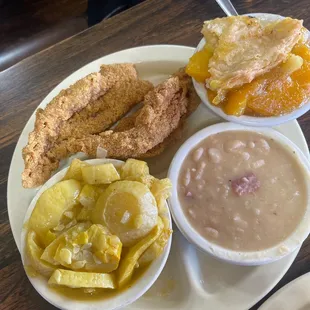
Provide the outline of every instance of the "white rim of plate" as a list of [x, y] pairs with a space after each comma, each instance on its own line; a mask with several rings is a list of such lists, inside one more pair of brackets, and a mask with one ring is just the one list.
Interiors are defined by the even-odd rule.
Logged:
[[[107, 299], [96, 299], [92, 301], [90, 306], [90, 300], [80, 300], [76, 301], [59, 294], [48, 287], [47, 279], [42, 276], [34, 277], [30, 277], [26, 271], [26, 273], [29, 280], [38, 293], [47, 301], [51, 304], [61, 309], [66, 310], [76, 309], [83, 310], [98, 310], [103, 308], [110, 310], [114, 310], [122, 308], [132, 303], [142, 296], [154, 283], [161, 273], [167, 261], [170, 252], [172, 241], [172, 235], [171, 235], [165, 248], [163, 254], [154, 261], [150, 265], [141, 278], [136, 281], [133, 286], [118, 294]], [[44, 191], [58, 182], [63, 178], [69, 167], [66, 167], [54, 175], [42, 186], [33, 199], [25, 215], [24, 224], [28, 221], [35, 206], [38, 199]], [[21, 237], [21, 256], [24, 268], [28, 261], [25, 251], [25, 239], [28, 231], [26, 225], [23, 226]], [[86, 160], [84, 161], [92, 165], [106, 163], [112, 163], [117, 166], [123, 165], [123, 161], [108, 158], [106, 159], [97, 159]], [[166, 215], [169, 221], [170, 229], [172, 229], [172, 221], [167, 202], [166, 205]], [[117, 302], [120, 298], [120, 302]]]
[[217, 258], [229, 263], [240, 265], [251, 266], [266, 264], [277, 260], [291, 253], [301, 246], [302, 242], [306, 239], [310, 231], [310, 164], [307, 158], [297, 146], [289, 139], [274, 129], [268, 128], [264, 128], [248, 127], [233, 123], [219, 123], [203, 129], [199, 131], [184, 142], [177, 152], [172, 161], [168, 172], [168, 176], [171, 180], [173, 184], [178, 184], [179, 173], [183, 163], [188, 154], [194, 149], [197, 144], [214, 134], [222, 132], [239, 130], [259, 133], [267, 137], [272, 138], [278, 142], [290, 151], [294, 151], [296, 156], [296, 160], [303, 169], [307, 188], [307, 208], [301, 221], [294, 232], [285, 240], [279, 244], [271, 248], [255, 252], [241, 252], [227, 249], [209, 241], [200, 235], [192, 226], [185, 215], [178, 197], [178, 191], [177, 186], [173, 187], [171, 197], [168, 199], [173, 219], [181, 232], [188, 240], [202, 250]]
[[[220, 108], [216, 106], [211, 104], [207, 96], [206, 89], [203, 83], [198, 83], [193, 77], [192, 80], [196, 91], [203, 103], [214, 113], [227, 121], [232, 122], [243, 125], [258, 127], [270, 127], [282, 124], [287, 122], [298, 118], [310, 110], [310, 100], [306, 102], [299, 108], [290, 113], [275, 117], [276, 116], [266, 117], [257, 117], [244, 115], [238, 116], [228, 115]], [[280, 15], [265, 13], [252, 13], [248, 14], [243, 14], [249, 16], [257, 17], [263, 20], [271, 21], [285, 18]], [[202, 49], [206, 42], [204, 38], [202, 38], [197, 47], [195, 51], [196, 52]], [[308, 37], [310, 37], [310, 33], [308, 29]]]
[[[258, 309], [259, 310], [264, 310], [269, 308], [269, 310], [273, 303], [277, 301], [280, 296], [280, 299], [282, 295], [286, 293], [290, 294], [290, 290], [295, 288], [299, 283], [310, 277], [310, 272], [309, 272], [302, 275], [288, 283], [277, 291], [266, 300]], [[306, 306], [304, 305], [300, 305], [301, 307]], [[303, 308], [300, 310], [304, 309], [305, 310], [307, 309]]]

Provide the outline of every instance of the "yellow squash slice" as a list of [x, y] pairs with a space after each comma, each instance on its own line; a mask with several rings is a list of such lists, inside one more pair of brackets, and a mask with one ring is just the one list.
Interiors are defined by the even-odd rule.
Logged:
[[81, 272], [77, 272], [68, 270], [60, 269], [56, 269], [53, 273], [48, 282], [49, 285], [58, 285], [65, 286], [73, 288], [105, 288], [114, 289], [116, 288], [114, 276], [111, 274], [97, 273]]
[[121, 169], [121, 178], [124, 179], [130, 178], [130, 180], [134, 180], [134, 178], [140, 178], [138, 177], [149, 175], [149, 170], [148, 166], [146, 162], [134, 159], [128, 159]]
[[87, 184], [85, 184], [82, 189], [78, 198], [79, 202], [85, 207], [87, 208], [91, 208], [95, 207], [96, 201], [103, 192], [105, 190], [99, 187]]
[[83, 207], [80, 212], [77, 216], [77, 220], [80, 221], [90, 221], [92, 217], [93, 209], [94, 208], [91, 208]]
[[46, 233], [44, 240], [45, 246], [47, 246], [57, 238], [57, 235], [53, 232], [50, 230]]
[[55, 269], [54, 266], [53, 266], [48, 263], [41, 260], [40, 258], [43, 252], [43, 250], [38, 244], [36, 239], [37, 239], [36, 233], [34, 231], [30, 230], [27, 235], [26, 240], [26, 253], [32, 267], [32, 268], [40, 274], [44, 276], [48, 277], [52, 274]]
[[82, 167], [82, 173], [83, 179], [86, 183], [94, 185], [101, 184], [107, 184], [111, 183], [120, 179], [120, 176], [115, 167], [112, 163], [108, 163], [99, 165], [92, 166], [88, 166]]
[[128, 252], [125, 256], [121, 261], [118, 271], [118, 284], [120, 288], [125, 286], [130, 280], [133, 274], [135, 266], [142, 254], [146, 251], [149, 246], [154, 243], [161, 234], [164, 226], [162, 221], [159, 216], [158, 221], [158, 225], [144, 238], [131, 248], [130, 248]]
[[120, 173], [121, 177], [122, 180], [126, 180], [137, 181], [144, 184], [150, 188], [152, 183], [155, 178], [149, 174], [149, 168], [146, 162], [134, 159], [128, 159], [125, 164], [121, 167]]
[[166, 199], [170, 196], [172, 185], [171, 180], [167, 178], [165, 179], [156, 179], [152, 182], [151, 191], [153, 194], [156, 200], [158, 208], [159, 215], [160, 215], [164, 223], [165, 229], [168, 229], [170, 224], [169, 223], [169, 215], [167, 209], [165, 205], [166, 203]]
[[41, 259], [53, 265], [60, 265], [59, 261], [55, 260], [55, 256], [58, 249], [60, 245], [64, 246], [66, 244], [66, 240], [73, 240], [78, 237], [80, 233], [87, 230], [91, 225], [90, 223], [79, 223], [65, 232], [60, 235], [52, 242], [46, 247], [41, 256]]
[[143, 267], [148, 265], [162, 254], [167, 243], [172, 233], [172, 229], [166, 229], [166, 227], [158, 238], [142, 255], [139, 259], [138, 261], [138, 265], [139, 267]]
[[81, 186], [79, 182], [71, 179], [59, 182], [42, 193], [38, 200], [32, 213], [29, 222], [29, 228], [35, 231], [38, 235], [43, 244], [48, 244], [49, 240], [45, 241], [45, 237], [49, 230], [57, 226], [64, 212], [74, 207], [77, 203], [77, 198], [81, 190]]
[[81, 168], [88, 165], [87, 163], [75, 158], [76, 159], [73, 159], [63, 179], [64, 180], [73, 179], [82, 182], [83, 180]]
[[153, 194], [158, 204], [162, 198], [166, 200], [170, 195], [171, 190], [172, 186], [171, 180], [167, 178], [159, 180], [160, 179], [156, 179], [152, 182], [151, 191]]
[[121, 254], [122, 248], [122, 244], [120, 240], [117, 236], [111, 234], [107, 228], [101, 225], [97, 224], [93, 224], [87, 231], [88, 239], [88, 243], [92, 243], [92, 252], [99, 261], [100, 259], [101, 263], [93, 264], [87, 263], [85, 267], [87, 271], [94, 271], [107, 272], [105, 273], [111, 272], [117, 269], [120, 261]]
[[124, 246], [131, 246], [136, 243], [148, 234], [155, 226], [157, 224], [158, 212], [155, 199], [147, 186], [135, 181], [119, 181], [110, 185], [98, 199], [93, 215], [93, 222], [105, 225], [108, 227], [111, 232], [119, 237]]

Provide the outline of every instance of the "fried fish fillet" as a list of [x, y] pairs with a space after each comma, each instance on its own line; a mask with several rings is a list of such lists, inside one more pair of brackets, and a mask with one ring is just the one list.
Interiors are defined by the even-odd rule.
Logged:
[[220, 94], [229, 89], [235, 88], [251, 81], [256, 77], [270, 70], [286, 59], [289, 53], [301, 37], [302, 29], [302, 21], [295, 19], [287, 18], [266, 24], [264, 24], [258, 19], [245, 16], [231, 16], [233, 17], [218, 18], [205, 22], [202, 31], [207, 43], [213, 51], [213, 54], [209, 61], [209, 72], [211, 76], [206, 82], [208, 87], [216, 91]]
[[[50, 171], [58, 168], [58, 162], [52, 162], [46, 158], [46, 152], [61, 140], [76, 136], [80, 136], [84, 130], [85, 134], [96, 132], [100, 132], [107, 128], [121, 117], [135, 104], [141, 101], [146, 93], [152, 88], [151, 83], [139, 80], [136, 69], [133, 64], [115, 64], [113, 65], [103, 65], [100, 72], [91, 74], [73, 84], [67, 89], [62, 91], [47, 105], [45, 109], [38, 109], [35, 124], [34, 130], [30, 133], [27, 146], [23, 150], [23, 156], [25, 164], [25, 168], [22, 177], [23, 186], [28, 188], [40, 185], [50, 177]], [[91, 114], [97, 109], [98, 114], [94, 121], [87, 122], [91, 119]], [[40, 173], [35, 173], [34, 170], [37, 165], [42, 166]], [[103, 117], [103, 112], [106, 107], [109, 111]], [[109, 98], [104, 99], [105, 95]], [[120, 94], [116, 97], [116, 93]], [[121, 92], [124, 92], [122, 97]]]
[[143, 101], [145, 94], [153, 88], [153, 86], [150, 82], [141, 80], [136, 77], [126, 80], [120, 81], [114, 86], [104, 95], [92, 102], [82, 110], [76, 113], [65, 123], [63, 125], [60, 131], [60, 140], [72, 137], [79, 138], [89, 134], [94, 134], [99, 133], [109, 128], [131, 109], [135, 105]]
[[94, 157], [99, 146], [107, 150], [109, 158], [117, 158], [142, 157], [140, 156], [164, 141], [180, 124], [183, 118], [191, 108], [198, 105], [200, 101], [195, 93], [191, 92], [192, 83], [190, 77], [183, 72], [170, 78], [149, 92], [145, 97], [143, 106], [136, 115], [134, 127], [124, 131], [118, 132], [110, 130], [97, 134], [90, 134], [81, 138], [70, 138], [66, 140], [60, 141], [41, 154], [37, 161], [33, 161], [27, 166], [28, 172], [33, 180], [40, 180], [40, 184], [47, 180], [58, 165], [60, 160], [78, 152], [82, 152]]
[[[145, 153], [140, 155], [139, 158], [150, 158], [158, 155], [162, 153], [167, 146], [172, 144], [181, 138], [182, 131], [184, 123], [191, 113], [195, 111], [200, 103], [200, 102], [194, 89], [193, 84], [188, 82], [184, 77], [184, 72], [181, 70], [174, 75], [179, 76], [180, 80], [186, 83], [188, 88], [188, 94], [189, 102], [188, 100], [187, 112], [183, 116], [180, 121], [179, 125], [164, 141]], [[114, 130], [119, 132], [128, 130], [134, 127], [137, 116], [142, 108], [133, 114], [122, 119], [120, 121], [114, 129]]]
[[[162, 153], [167, 146], [172, 144], [180, 138], [182, 132], [183, 124], [181, 121], [180, 124], [164, 141], [145, 153], [137, 157], [141, 159], [146, 158], [150, 158], [158, 155]], [[120, 120], [120, 121], [114, 129], [114, 132], [119, 132], [126, 131], [134, 127], [135, 125], [136, 117], [140, 111], [138, 110], [137, 112]]]
[[128, 130], [120, 132], [106, 131], [98, 135], [89, 135], [79, 139], [68, 139], [46, 154], [52, 161], [56, 161], [71, 154], [79, 152], [83, 152], [91, 156], [95, 156], [98, 145], [107, 150], [108, 157], [115, 158], [121, 158], [138, 157], [145, 153], [160, 143], [172, 133], [179, 125], [182, 118], [187, 112], [187, 108], [189, 105], [189, 86], [191, 82], [190, 78], [184, 73], [179, 76], [174, 76], [170, 78], [156, 87], [145, 96], [144, 105], [137, 115], [135, 121], [135, 126]]

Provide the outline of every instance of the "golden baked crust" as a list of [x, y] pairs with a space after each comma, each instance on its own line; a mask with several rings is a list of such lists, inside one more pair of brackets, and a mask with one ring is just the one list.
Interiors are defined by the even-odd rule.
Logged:
[[233, 17], [219, 18], [205, 22], [202, 31], [207, 43], [213, 50], [213, 54], [209, 62], [209, 72], [211, 76], [207, 79], [206, 83], [208, 88], [218, 91], [218, 95], [214, 103], [219, 103], [223, 98], [223, 93], [227, 90], [238, 87], [246, 83], [250, 82], [256, 77], [270, 70], [286, 59], [289, 53], [300, 38], [302, 30], [302, 21], [290, 18], [285, 18], [281, 20], [269, 23], [265, 25], [257, 19], [246, 16], [231, 16]]

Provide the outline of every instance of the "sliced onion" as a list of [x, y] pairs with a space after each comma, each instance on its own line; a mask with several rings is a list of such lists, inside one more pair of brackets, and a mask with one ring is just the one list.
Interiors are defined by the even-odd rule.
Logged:
[[107, 156], [107, 152], [108, 154], [107, 150], [99, 146], [98, 145], [96, 152], [96, 158], [106, 158]]

